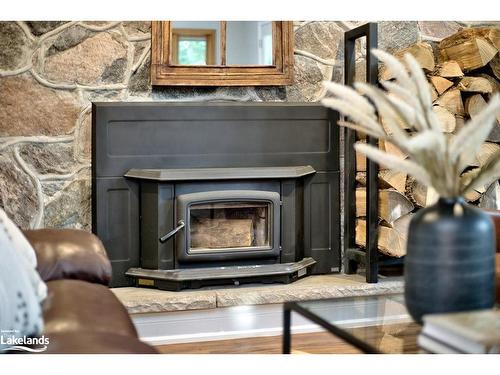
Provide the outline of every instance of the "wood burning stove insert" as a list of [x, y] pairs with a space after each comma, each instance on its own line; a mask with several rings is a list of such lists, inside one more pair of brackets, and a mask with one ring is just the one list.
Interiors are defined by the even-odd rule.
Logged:
[[[305, 259], [300, 248], [290, 246], [289, 257], [293, 262], [282, 262], [282, 241], [300, 242], [303, 232], [301, 219], [294, 225], [283, 226], [282, 222], [290, 222], [298, 215], [302, 215], [303, 205], [299, 203], [292, 208], [290, 202], [282, 200], [283, 183], [293, 182], [293, 194], [303, 195], [303, 179], [317, 172], [310, 166], [299, 167], [253, 168], [198, 168], [179, 170], [149, 170], [132, 169], [125, 174], [126, 178], [139, 181], [141, 214], [141, 267], [127, 270], [126, 275], [137, 279], [137, 285], [150, 285], [169, 290], [195, 286], [256, 281], [272, 281], [289, 282], [308, 274], [316, 261], [310, 257]], [[159, 262], [160, 253], [171, 252], [170, 258], [175, 259], [172, 270], [153, 269]], [[168, 227], [168, 232], [163, 233], [160, 223], [167, 216], [172, 216], [175, 228]], [[300, 264], [295, 260], [303, 260]]]
[[338, 272], [340, 266], [338, 141], [337, 114], [316, 104], [268, 103], [231, 104], [221, 103], [94, 103], [93, 108], [92, 168], [93, 174], [93, 231], [103, 240], [113, 267], [112, 286], [143, 286], [171, 290], [229, 283], [264, 282], [290, 282], [308, 274]]

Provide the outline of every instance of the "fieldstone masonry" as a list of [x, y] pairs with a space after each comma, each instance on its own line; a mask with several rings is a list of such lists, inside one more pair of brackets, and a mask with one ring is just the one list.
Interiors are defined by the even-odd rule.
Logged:
[[[321, 82], [325, 80], [343, 81], [343, 32], [363, 22], [295, 22], [295, 84], [285, 87], [184, 88], [150, 87], [150, 22], [45, 22], [0, 22], [0, 204], [21, 228], [64, 227], [90, 229], [91, 207], [90, 159], [91, 131], [91, 101], [318, 101], [324, 94]], [[469, 24], [454, 22], [380, 22], [379, 27], [380, 46], [390, 51], [406, 47], [420, 40], [436, 42]], [[358, 49], [358, 72], [363, 72], [365, 48], [361, 42]]]

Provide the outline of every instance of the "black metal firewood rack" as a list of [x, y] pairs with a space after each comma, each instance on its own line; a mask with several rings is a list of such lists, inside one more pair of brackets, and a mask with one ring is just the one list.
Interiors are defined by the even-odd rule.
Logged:
[[[380, 255], [377, 248], [378, 236], [378, 168], [376, 163], [367, 158], [366, 165], [366, 246], [365, 250], [359, 248], [355, 243], [356, 227], [356, 156], [353, 146], [356, 140], [357, 132], [351, 129], [344, 128], [344, 266], [345, 273], [356, 273], [359, 264], [363, 264], [366, 268], [366, 282], [375, 284], [378, 280], [379, 266], [383, 265], [400, 264], [401, 260]], [[378, 60], [369, 52], [374, 48], [378, 48], [378, 36], [377, 23], [368, 23], [348, 31], [344, 35], [344, 83], [350, 86], [354, 84], [356, 63], [356, 51], [355, 44], [357, 39], [366, 37], [366, 82], [378, 86]], [[378, 147], [378, 140], [367, 135], [367, 143]]]

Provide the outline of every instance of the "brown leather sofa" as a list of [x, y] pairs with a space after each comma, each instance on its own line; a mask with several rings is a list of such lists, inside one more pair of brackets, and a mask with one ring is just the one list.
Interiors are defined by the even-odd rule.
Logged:
[[496, 210], [484, 210], [492, 219], [495, 227], [496, 235], [496, 252], [497, 250], [496, 259], [496, 302], [500, 305], [500, 211]]
[[87, 353], [131, 353], [152, 354], [157, 352], [154, 348], [138, 340], [137, 332], [125, 308], [107, 286], [111, 277], [111, 266], [101, 241], [95, 236], [85, 231], [65, 229], [42, 229], [25, 231], [25, 235], [34, 248], [37, 256], [39, 273], [48, 286], [48, 296], [44, 303], [44, 334], [50, 341], [46, 353]]

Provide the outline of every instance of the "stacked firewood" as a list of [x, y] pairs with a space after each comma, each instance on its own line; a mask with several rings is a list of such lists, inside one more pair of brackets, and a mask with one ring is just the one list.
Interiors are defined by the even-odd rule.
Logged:
[[[500, 91], [500, 28], [466, 28], [432, 46], [424, 42], [419, 42], [394, 54], [401, 58], [407, 51], [414, 56], [427, 74], [435, 111], [441, 121], [444, 131], [452, 138], [468, 119], [477, 115], [486, 104], [492, 94]], [[379, 175], [379, 236], [378, 247], [380, 252], [390, 256], [399, 257], [406, 255], [406, 241], [409, 221], [416, 210], [434, 203], [438, 198], [432, 189], [428, 189], [404, 173], [380, 170]], [[366, 160], [361, 155], [357, 155], [356, 226], [356, 243], [360, 246], [365, 246], [366, 222], [365, 198], [366, 194]], [[498, 180], [492, 184], [471, 192], [464, 198], [469, 202], [484, 208], [500, 209], [500, 185]], [[482, 166], [491, 154], [500, 148], [500, 116], [496, 125], [468, 170]], [[398, 148], [387, 142], [380, 142], [379, 147], [387, 152], [402, 157], [407, 157]], [[382, 67], [379, 74], [381, 81], [393, 78], [388, 70]]]

